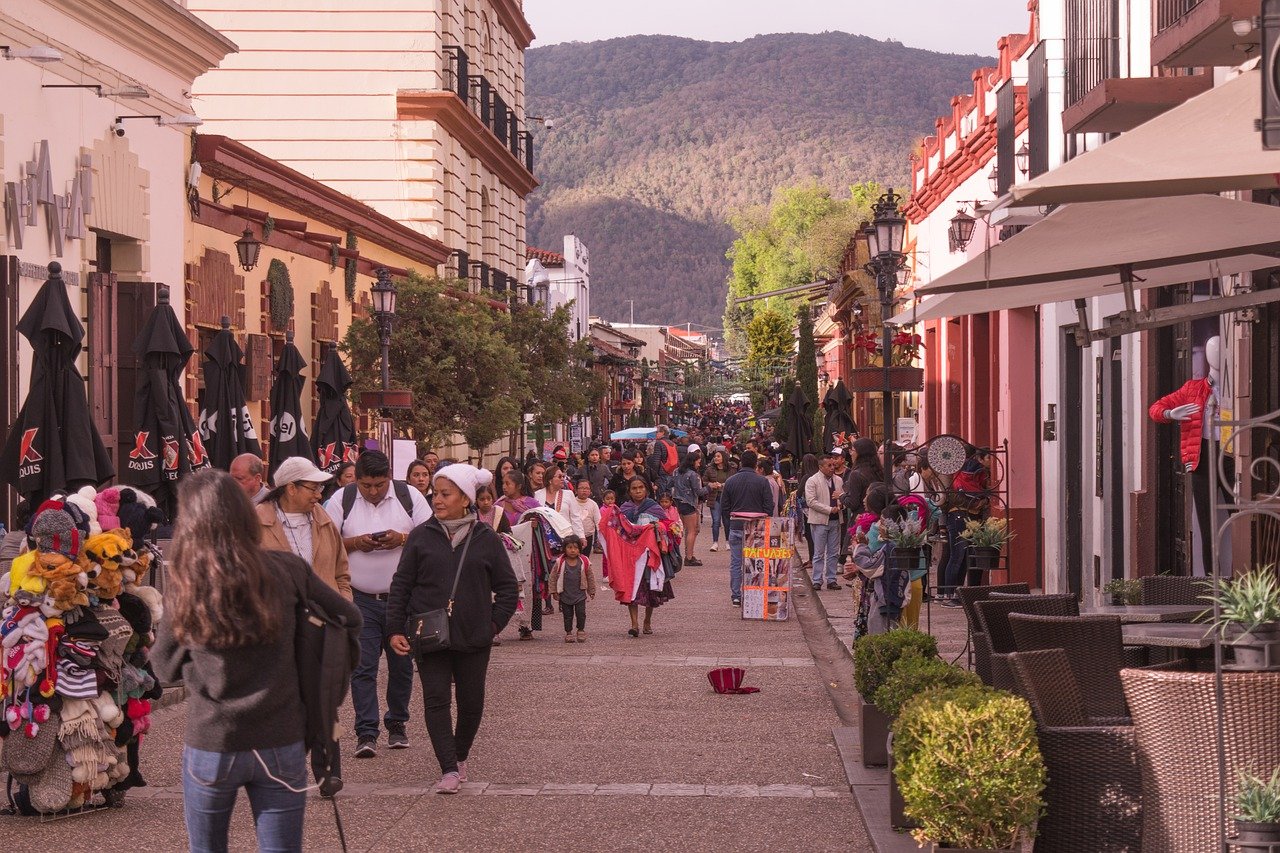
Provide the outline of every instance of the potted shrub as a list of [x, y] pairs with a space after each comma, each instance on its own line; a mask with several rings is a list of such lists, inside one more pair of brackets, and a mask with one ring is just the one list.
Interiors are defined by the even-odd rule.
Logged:
[[895, 663], [905, 654], [913, 652], [923, 657], [935, 657], [937, 653], [937, 641], [933, 636], [911, 629], [900, 628], [889, 631], [860, 637], [854, 647], [855, 686], [863, 700], [860, 725], [864, 766], [883, 766], [888, 763], [887, 745], [890, 718], [875, 706], [873, 697], [890, 676]]
[[1253, 671], [1280, 668], [1280, 585], [1271, 566], [1256, 569], [1238, 578], [1220, 580], [1216, 592], [1203, 597], [1218, 604], [1219, 613], [1215, 620], [1212, 609], [1200, 614], [1222, 638], [1233, 646], [1235, 652], [1236, 668]]
[[906, 703], [895, 725], [895, 773], [905, 801], [907, 815], [920, 824], [912, 835], [922, 844], [931, 841], [934, 851], [1016, 850], [1042, 812], [1045, 770], [1030, 709], [1022, 698], [981, 686], [968, 686], [939, 691], [931, 691]]
[[965, 523], [965, 528], [959, 535], [968, 542], [968, 554], [969, 568], [976, 570], [993, 570], [999, 568], [1000, 554], [1004, 547], [1017, 534], [1009, 529], [1007, 519], [1001, 518], [972, 519]]
[[880, 520], [880, 536], [892, 549], [886, 557], [886, 567], [894, 570], [909, 571], [918, 569], [923, 556], [923, 548], [927, 540], [925, 528], [921, 521], [914, 515], [909, 515], [900, 522], [885, 518]]
[[1237, 836], [1233, 844], [1237, 849], [1247, 851], [1254, 850], [1266, 853], [1274, 848], [1269, 845], [1280, 844], [1280, 767], [1276, 767], [1269, 779], [1244, 771], [1240, 772], [1235, 801], [1237, 812], [1235, 819]]
[[[875, 693], [874, 705], [893, 721], [906, 703], [927, 692], [964, 686], [978, 686], [982, 683], [977, 675], [947, 662], [938, 657], [926, 657], [911, 648], [898, 659], [889, 676]], [[905, 805], [894, 773], [895, 765], [892, 731], [889, 740], [888, 756], [890, 776], [889, 796], [891, 825], [897, 828], [917, 828], [917, 824], [905, 815]]]
[[1111, 604], [1118, 606], [1137, 605], [1141, 603], [1142, 595], [1142, 585], [1138, 579], [1129, 579], [1115, 578], [1104, 585], [1102, 589], [1103, 594], [1109, 596]]

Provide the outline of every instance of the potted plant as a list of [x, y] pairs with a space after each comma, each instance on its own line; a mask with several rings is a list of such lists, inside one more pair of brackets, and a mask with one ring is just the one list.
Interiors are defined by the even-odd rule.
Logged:
[[880, 521], [880, 536], [892, 549], [886, 557], [886, 568], [909, 571], [919, 568], [923, 555], [923, 548], [927, 540], [926, 532], [923, 523], [914, 515], [909, 515], [900, 522], [885, 518]]
[[1109, 596], [1111, 603], [1117, 606], [1141, 604], [1142, 590], [1141, 582], [1137, 579], [1114, 578], [1102, 587], [1103, 594]]
[[1235, 668], [1252, 671], [1280, 669], [1280, 586], [1272, 566], [1266, 566], [1247, 573], [1238, 578], [1220, 580], [1216, 592], [1202, 598], [1217, 603], [1219, 611], [1215, 618], [1212, 610], [1206, 610], [1199, 618], [1210, 622], [1212, 630], [1216, 630], [1224, 641], [1230, 642], [1235, 652]]
[[1238, 812], [1235, 819], [1237, 837], [1232, 845], [1240, 850], [1267, 853], [1274, 849], [1269, 845], [1280, 844], [1280, 767], [1276, 767], [1269, 779], [1244, 771], [1240, 772], [1235, 801]]
[[929, 635], [909, 628], [899, 628], [882, 633], [862, 636], [854, 646], [855, 686], [863, 700], [860, 725], [864, 766], [884, 766], [888, 763], [887, 743], [890, 718], [875, 706], [873, 697], [891, 674], [895, 663], [905, 654], [912, 652], [924, 657], [935, 657], [937, 653], [937, 640]]
[[[895, 663], [890, 674], [874, 695], [874, 705], [892, 721], [898, 717], [903, 706], [913, 699], [928, 692], [964, 686], [977, 686], [982, 683], [976, 674], [946, 662], [938, 657], [927, 657], [910, 648]], [[889, 795], [891, 825], [897, 828], [917, 828], [917, 824], [905, 815], [905, 804], [894, 772], [895, 766], [892, 731], [889, 740], [888, 757], [890, 777]]]
[[959, 536], [968, 542], [968, 554], [969, 568], [976, 570], [993, 570], [999, 568], [1000, 554], [1005, 545], [1015, 537], [1016, 533], [1010, 530], [1007, 519], [1001, 518], [972, 519], [965, 523], [965, 527]]
[[981, 686], [967, 686], [923, 694], [904, 705], [895, 726], [895, 773], [905, 801], [907, 815], [920, 824], [913, 834], [919, 843], [931, 842], [935, 851], [1016, 850], [1042, 812], [1046, 774], [1030, 709], [1022, 698]]

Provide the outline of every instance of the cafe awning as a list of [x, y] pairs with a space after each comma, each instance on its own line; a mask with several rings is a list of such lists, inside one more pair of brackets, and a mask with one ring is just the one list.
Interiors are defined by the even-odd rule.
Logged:
[[[1280, 265], [1280, 208], [1206, 195], [1066, 205], [1025, 230], [915, 291], [921, 303], [891, 319], [900, 324], [1119, 294], [1126, 295], [1126, 309], [1109, 333], [1122, 333], [1162, 325], [1167, 316], [1138, 311], [1134, 294], [1136, 289], [1217, 278]], [[1191, 306], [1179, 306], [1179, 311], [1222, 312], [1280, 299], [1280, 290], [1226, 296]], [[1100, 336], [1085, 329], [1088, 338]]]
[[1280, 187], [1280, 151], [1264, 151], [1254, 123], [1261, 113], [1261, 72], [1256, 67], [1171, 109], [1091, 151], [1078, 156], [1028, 182], [1015, 186], [994, 207], [1044, 205], [1183, 195], [1234, 190], [1267, 189]]

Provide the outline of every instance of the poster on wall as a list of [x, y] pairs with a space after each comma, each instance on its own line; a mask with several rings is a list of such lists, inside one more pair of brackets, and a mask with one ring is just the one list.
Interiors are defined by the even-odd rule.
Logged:
[[793, 534], [793, 522], [792, 518], [772, 517], [747, 520], [744, 525], [742, 607], [742, 618], [769, 621], [786, 621], [789, 617], [789, 604]]

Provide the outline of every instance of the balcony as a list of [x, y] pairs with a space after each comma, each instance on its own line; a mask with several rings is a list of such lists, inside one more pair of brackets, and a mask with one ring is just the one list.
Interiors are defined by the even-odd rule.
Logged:
[[471, 73], [469, 59], [464, 49], [458, 46], [451, 45], [445, 47], [448, 63], [445, 70], [445, 86], [460, 98], [491, 132], [497, 140], [521, 162], [529, 173], [533, 174], [533, 158], [532, 135], [528, 130], [522, 128], [522, 123], [488, 79], [483, 75]]
[[1117, 133], [1127, 131], [1196, 95], [1212, 88], [1212, 74], [1138, 78], [1122, 78], [1112, 77], [1101, 80], [1063, 112], [1063, 127], [1065, 133]]
[[1251, 20], [1260, 15], [1261, 0], [1155, 0], [1155, 33], [1151, 45], [1152, 64], [1163, 67], [1193, 67], [1234, 66], [1250, 58], [1260, 47], [1260, 31], [1254, 27], [1246, 36], [1236, 36], [1232, 24], [1238, 20]]

